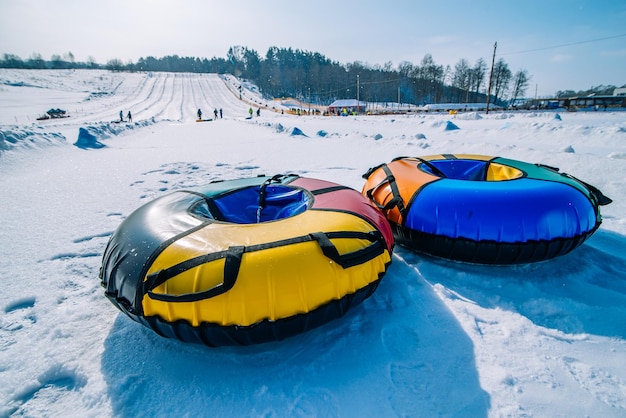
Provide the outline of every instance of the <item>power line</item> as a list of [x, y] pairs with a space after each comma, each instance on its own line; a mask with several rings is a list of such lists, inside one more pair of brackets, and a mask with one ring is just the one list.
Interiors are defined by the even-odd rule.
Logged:
[[564, 44], [534, 49], [506, 53], [502, 53], [499, 55], [509, 55], [526, 53], [554, 49], [563, 47], [583, 44], [597, 42], [612, 39], [623, 37], [626, 37], [626, 34], [616, 35], [607, 37], [599, 38], [588, 40], [580, 41]]

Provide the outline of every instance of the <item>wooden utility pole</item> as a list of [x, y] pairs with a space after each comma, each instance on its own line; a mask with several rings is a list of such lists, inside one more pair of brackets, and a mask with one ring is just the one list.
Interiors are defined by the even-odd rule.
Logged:
[[489, 111], [490, 99], [492, 84], [492, 80], [495, 62], [495, 59], [497, 44], [495, 41], [494, 48], [492, 59], [492, 63], [489, 80], [487, 96], [486, 109], [486, 113], [487, 115]]

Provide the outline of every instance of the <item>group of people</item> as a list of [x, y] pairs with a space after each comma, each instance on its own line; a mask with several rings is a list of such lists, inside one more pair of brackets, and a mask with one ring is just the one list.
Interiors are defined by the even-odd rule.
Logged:
[[[222, 108], [221, 108], [218, 110], [216, 107], [213, 112], [215, 120], [216, 119], [218, 119], [218, 113], [219, 115], [220, 120], [223, 116]], [[197, 111], [197, 118], [198, 120], [202, 120], [202, 112], [200, 108]]]
[[[223, 118], [223, 112], [221, 107], [219, 110], [216, 107], [213, 112], [215, 119], [218, 119], [218, 114], [220, 119]], [[199, 108], [197, 111], [197, 119], [202, 121], [202, 110]], [[132, 117], [130, 109], [126, 115], [127, 121], [132, 123]], [[120, 122], [124, 122], [124, 117], [123, 110], [120, 110], [119, 114]], [[249, 109], [250, 118], [253, 116], [253, 110], [251, 106]], [[258, 108], [256, 112], [257, 117], [261, 116], [260, 115], [260, 108]]]
[[[220, 119], [223, 117], [223, 112], [221, 107], [219, 110], [216, 107], [213, 112], [215, 120], [216, 119], [218, 119], [218, 114]], [[202, 120], [202, 110], [199, 108], [197, 111], [197, 118], [198, 120]], [[127, 121], [132, 123], [132, 118], [131, 111], [129, 110], [126, 116], [127, 117]], [[124, 122], [124, 115], [122, 110], [120, 110], [119, 114], [120, 122]], [[250, 106], [249, 111], [250, 117], [254, 116], [253, 115], [253, 110]], [[261, 116], [260, 115], [260, 108], [258, 108], [256, 112], [257, 117]]]
[[[130, 110], [129, 110], [127, 114], [127, 121], [131, 123], [132, 123], [132, 116]], [[120, 122], [124, 122], [123, 112], [121, 109], [119, 113], [120, 121]]]
[[[219, 115], [219, 119], [223, 118], [223, 112], [221, 107], [219, 110], [216, 107], [213, 112], [215, 120], [216, 119], [218, 119], [218, 115]], [[202, 110], [199, 108], [197, 111], [197, 120], [201, 121], [202, 119]], [[252, 117], [254, 112], [251, 106], [249, 109], [249, 113], [250, 117]], [[257, 117], [261, 116], [260, 115], [260, 108], [258, 108], [256, 112]]]

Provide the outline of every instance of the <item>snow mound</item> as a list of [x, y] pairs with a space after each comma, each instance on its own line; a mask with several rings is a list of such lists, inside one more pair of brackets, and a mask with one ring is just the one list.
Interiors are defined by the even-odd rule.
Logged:
[[457, 125], [450, 121], [447, 121], [445, 125], [445, 126], [444, 130], [447, 131], [458, 130], [460, 129]]
[[80, 126], [78, 138], [74, 145], [82, 149], [97, 149], [105, 147], [105, 145], [97, 140], [96, 136], [88, 131], [89, 130]]
[[301, 136], [308, 137], [303, 131], [296, 127], [294, 127], [290, 135], [293, 136]]
[[427, 142], [417, 142], [419, 143], [408, 142], [407, 145], [415, 146], [422, 149], [426, 149], [430, 147], [430, 144]]
[[21, 147], [28, 148], [39, 147], [37, 146], [56, 144], [64, 142], [67, 139], [61, 133], [53, 132], [38, 131], [25, 128], [24, 129], [12, 128], [4, 129], [0, 128], [0, 154], [5, 151]]
[[613, 159], [626, 160], [626, 153], [615, 152], [608, 154], [608, 158]]
[[468, 112], [470, 113], [466, 113], [458, 114], [456, 115], [456, 119], [463, 120], [480, 120], [484, 118], [478, 113], [476, 112]]
[[151, 125], [156, 122], [153, 120], [144, 120], [139, 122], [129, 123], [122, 123], [114, 122], [88, 126], [79, 128], [79, 136], [77, 142], [73, 144], [81, 148], [101, 148], [105, 146], [98, 141], [120, 135], [126, 132]]
[[616, 127], [609, 127], [605, 130], [610, 134], [626, 134], [626, 126], [620, 126]]

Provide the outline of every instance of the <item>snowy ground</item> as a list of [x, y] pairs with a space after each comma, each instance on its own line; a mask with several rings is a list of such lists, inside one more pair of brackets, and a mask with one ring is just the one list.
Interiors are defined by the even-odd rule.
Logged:
[[[626, 417], [626, 112], [417, 114], [406, 116], [298, 117], [271, 111], [281, 105], [264, 101], [245, 86], [243, 100], [239, 100], [237, 79], [212, 75], [159, 73], [112, 73], [104, 71], [34, 71], [0, 70], [0, 349], [0, 416], [376, 416], [459, 416]], [[142, 204], [169, 191], [221, 179], [288, 172], [335, 181], [361, 190], [365, 170], [399, 156], [416, 156], [442, 153], [482, 153], [553, 165], [601, 189], [614, 203], [602, 208], [604, 223], [591, 239], [570, 254], [541, 263], [506, 267], [480, 266], [437, 260], [396, 247], [392, 264], [376, 293], [342, 319], [284, 341], [249, 347], [208, 348], [165, 339], [121, 314], [104, 296], [97, 276], [107, 239], [125, 217]], [[81, 126], [106, 146], [98, 149], [75, 147]], [[70, 118], [39, 122], [35, 119], [50, 108], [66, 109]], [[197, 107], [209, 118], [214, 108], [223, 108], [223, 120], [194, 123]], [[133, 113], [133, 123], [116, 123], [120, 110]], [[249, 107], [261, 107], [261, 116], [246, 121]], [[307, 136], [292, 134], [296, 127]]]

